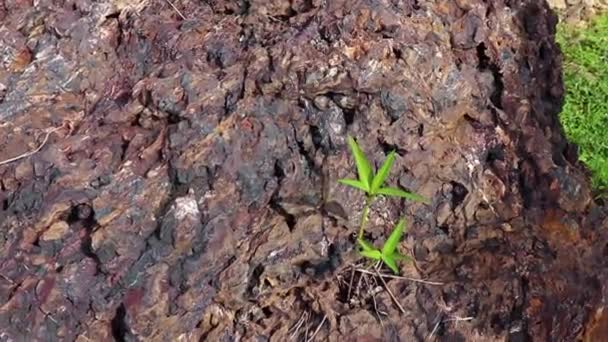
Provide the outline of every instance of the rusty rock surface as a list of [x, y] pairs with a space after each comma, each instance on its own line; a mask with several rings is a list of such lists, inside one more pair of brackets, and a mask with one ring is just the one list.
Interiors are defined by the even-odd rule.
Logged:
[[[0, 162], [42, 147], [37, 153], [0, 165], [0, 339], [8, 341], [285, 341], [289, 340], [376, 341], [444, 340], [448, 341], [605, 340], [608, 322], [604, 298], [608, 297], [606, 210], [595, 204], [574, 148], [565, 141], [557, 119], [563, 96], [560, 55], [553, 39], [556, 18], [544, 1], [530, 0], [390, 0], [94, 1], [10, 0], [0, 10]], [[363, 262], [354, 249], [354, 235], [365, 198], [335, 181], [353, 174], [354, 167], [345, 143], [346, 134], [354, 135], [376, 164], [393, 148], [399, 153], [388, 182], [431, 198], [430, 205], [382, 199], [371, 208], [369, 238], [380, 243], [400, 216], [408, 218], [408, 232], [400, 248], [415, 257], [415, 265], [402, 264], [402, 275], [442, 282], [440, 286], [399, 279], [373, 277], [355, 270]]]

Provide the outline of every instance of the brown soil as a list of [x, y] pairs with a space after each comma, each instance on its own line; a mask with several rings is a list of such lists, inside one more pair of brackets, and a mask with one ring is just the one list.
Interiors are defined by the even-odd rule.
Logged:
[[565, 22], [567, 25], [584, 26], [591, 20], [599, 14], [604, 13], [608, 10], [608, 0], [547, 0], [550, 7], [556, 11], [561, 21]]
[[[0, 341], [269, 341], [308, 340], [353, 341], [539, 341], [608, 340], [607, 286], [608, 239], [606, 210], [594, 203], [574, 147], [566, 143], [557, 119], [563, 96], [559, 50], [554, 43], [555, 16], [543, 1], [529, 0], [390, 0], [94, 1], [6, 0], [0, 12]], [[400, 216], [408, 218], [408, 232], [400, 248], [415, 257], [414, 265], [402, 264], [403, 276], [442, 283], [438, 285], [374, 275], [353, 247], [363, 196], [335, 181], [355, 173], [344, 139], [354, 135], [376, 163], [392, 148], [399, 154], [389, 182], [433, 199], [429, 205], [382, 198], [372, 209], [368, 239], [380, 243]]]

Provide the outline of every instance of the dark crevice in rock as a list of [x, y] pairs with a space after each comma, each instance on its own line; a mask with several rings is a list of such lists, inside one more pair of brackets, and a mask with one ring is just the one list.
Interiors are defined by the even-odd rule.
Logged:
[[462, 184], [454, 181], [453, 181], [451, 182], [450, 182], [452, 187], [451, 196], [451, 204], [452, 210], [462, 203], [469, 192], [467, 188]]
[[97, 221], [95, 219], [95, 214], [92, 207], [88, 204], [81, 204], [72, 208], [66, 220], [66, 221], [70, 226], [76, 224], [86, 231], [82, 239], [80, 248], [82, 253], [87, 257], [93, 259], [97, 268], [97, 272], [103, 273], [102, 266], [102, 262], [99, 256], [96, 254], [92, 245], [92, 238], [91, 236], [94, 230], [98, 225]]
[[251, 6], [251, 4], [249, 0], [241, 0], [240, 3], [240, 15], [247, 16], [249, 13]]
[[289, 8], [286, 14], [280, 15], [275, 16], [275, 18], [279, 20], [284, 22], [288, 22], [291, 18], [297, 15], [298, 13], [293, 10], [293, 8]]
[[348, 109], [344, 108], [343, 111], [344, 119], [347, 128], [353, 124], [355, 116], [355, 110], [353, 109]]
[[118, 48], [123, 48], [124, 37], [125, 27], [123, 27], [123, 22], [124, 21], [120, 20], [120, 15], [121, 11], [117, 11], [116, 16], [118, 29], [118, 33], [116, 43], [116, 50], [120, 49]]
[[499, 109], [503, 109], [502, 102], [502, 96], [504, 89], [503, 76], [498, 65], [492, 62], [491, 58], [487, 54], [487, 49], [485, 43], [480, 43], [477, 47], [478, 69], [482, 71], [488, 70], [492, 73], [494, 80], [494, 88], [493, 92], [490, 97], [492, 104]]
[[277, 181], [277, 189], [273, 195], [270, 202], [270, 206], [275, 212], [283, 217], [291, 232], [295, 226], [296, 222], [296, 217], [288, 212], [282, 207], [281, 202], [281, 198], [279, 197], [279, 193], [283, 179], [285, 178], [285, 172], [281, 166], [279, 161], [276, 161], [274, 167], [274, 176]]
[[98, 272], [103, 273], [101, 269], [102, 262], [101, 261], [99, 257], [95, 252], [92, 246], [91, 230], [87, 229], [87, 233], [82, 240], [81, 245], [81, 249], [83, 254], [90, 258], [94, 260], [97, 266]]
[[272, 199], [270, 203], [270, 207], [278, 214], [283, 217], [290, 231], [293, 231], [294, 228], [296, 223], [296, 217], [293, 215], [288, 213], [281, 205], [279, 200], [277, 199]]
[[518, 184], [520, 192], [522, 197], [524, 208], [530, 208], [533, 204], [536, 197], [535, 193], [537, 189], [534, 184], [538, 184], [537, 181], [537, 170], [532, 166], [534, 163], [526, 159], [525, 159], [519, 163], [518, 168]]
[[[314, 155], [314, 151], [308, 151], [305, 146], [304, 142], [297, 140], [298, 151], [301, 156], [305, 159], [307, 166], [311, 171], [316, 172], [318, 169], [315, 162]], [[321, 147], [320, 142], [321, 136], [316, 126], [310, 126], [310, 131], [313, 143], [315, 150], [319, 150]]]
[[[120, 11], [116, 11], [109, 14], [105, 15], [105, 18], [108, 19], [118, 19], [120, 15], [121, 12]], [[117, 46], [120, 46], [120, 44], [117, 44]]]
[[120, 162], [126, 161], [125, 160], [127, 156], [127, 152], [130, 142], [131, 141], [125, 140], [123, 139], [122, 143], [120, 147], [121, 149]]
[[489, 148], [486, 153], [486, 156], [485, 160], [487, 164], [491, 164], [495, 161], [504, 161], [505, 156], [504, 149], [505, 147], [502, 145], [497, 145]]
[[249, 278], [247, 289], [247, 293], [252, 297], [254, 298], [258, 296], [257, 289], [257, 288], [260, 284], [260, 278], [263, 273], [265, 268], [262, 264], [258, 264], [253, 270]]
[[467, 122], [474, 128], [476, 129], [480, 129], [484, 126], [480, 121], [475, 118], [471, 117], [469, 114], [465, 114], [463, 118]]
[[490, 65], [491, 60], [490, 59], [486, 54], [486, 47], [484, 43], [483, 42], [476, 46], [476, 48], [478, 61], [478, 69], [483, 71], [488, 69]]
[[394, 55], [396, 59], [402, 59], [402, 51], [401, 49], [397, 47], [393, 47], [392, 50]]
[[274, 164], [274, 176], [277, 180], [277, 182], [280, 188], [280, 186], [282, 181], [285, 177], [285, 173], [283, 169], [280, 164], [280, 162], [278, 159]]
[[116, 311], [115, 316], [111, 319], [111, 325], [112, 335], [115, 341], [120, 342], [126, 342], [126, 337], [129, 331], [128, 326], [126, 322], [126, 310], [124, 304], [120, 304]]
[[402, 157], [406, 155], [407, 154], [407, 150], [401, 148], [396, 145], [392, 144], [390, 144], [382, 140], [379, 140], [379, 144], [383, 151], [385, 155], [387, 155], [393, 151], [395, 151], [398, 155]]
[[157, 223], [156, 227], [154, 231], [148, 238], [147, 245], [150, 246], [149, 238], [155, 238], [161, 240], [161, 234], [163, 222], [168, 213], [172, 208], [177, 198], [183, 197], [188, 194], [188, 185], [177, 185], [172, 182], [170, 191], [167, 199], [161, 207], [159, 211], [155, 215], [155, 222]]
[[499, 109], [503, 109], [502, 102], [502, 96], [504, 89], [504, 85], [502, 79], [502, 74], [499, 69], [497, 65], [492, 64], [490, 68], [494, 77], [494, 90], [490, 98], [491, 102]]
[[224, 116], [228, 116], [233, 113], [236, 109], [239, 101], [243, 99], [245, 95], [245, 81], [247, 78], [248, 70], [246, 66], [244, 72], [242, 79], [238, 88], [234, 91], [228, 92], [225, 97], [224, 102]]
[[310, 127], [310, 132], [312, 140], [312, 142], [316, 150], [321, 150], [323, 147], [323, 137], [320, 130], [318, 126], [312, 125], [308, 127]]
[[335, 245], [331, 244], [328, 247], [328, 257], [326, 260], [316, 261], [304, 261], [299, 264], [300, 270], [303, 273], [308, 275], [312, 277], [319, 277], [329, 272], [333, 272], [340, 264], [341, 257], [339, 252]]
[[[520, 277], [521, 287], [521, 297], [520, 295], [517, 305], [513, 309], [507, 322], [511, 322], [510, 331], [508, 338], [508, 341], [530, 341], [532, 340], [527, 332], [526, 322], [524, 318], [526, 307], [526, 300], [528, 300], [528, 279], [524, 277]], [[518, 326], [513, 326], [514, 322]]]

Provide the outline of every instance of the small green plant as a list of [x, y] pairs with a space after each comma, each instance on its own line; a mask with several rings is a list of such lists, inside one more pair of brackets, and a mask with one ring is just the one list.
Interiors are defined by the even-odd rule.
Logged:
[[404, 231], [405, 225], [405, 220], [401, 218], [396, 227], [394, 228], [389, 237], [384, 244], [381, 250], [376, 249], [375, 247], [368, 242], [362, 239], [359, 242], [361, 249], [360, 253], [364, 256], [373, 260], [382, 260], [394, 273], [398, 273], [397, 261], [402, 260], [407, 261], [411, 260], [410, 258], [397, 252], [396, 248]]
[[428, 200], [421, 196], [403, 190], [398, 188], [384, 186], [385, 181], [395, 160], [395, 151], [390, 152], [386, 159], [378, 170], [374, 173], [371, 164], [353, 137], [349, 136], [347, 140], [357, 168], [358, 175], [359, 179], [341, 179], [337, 182], [361, 190], [366, 193], [366, 201], [362, 212], [360, 228], [357, 237], [357, 241], [360, 247], [360, 253], [365, 257], [375, 260], [382, 260], [393, 272], [398, 273], [397, 260], [409, 260], [409, 258], [396, 252], [396, 248], [405, 229], [405, 220], [401, 219], [395, 227], [381, 250], [377, 249], [370, 243], [363, 238], [365, 226], [368, 220], [369, 210], [374, 199], [379, 195], [392, 196], [420, 202], [428, 203]]
[[348, 141], [352, 153], [354, 157], [359, 177], [359, 180], [351, 179], [339, 179], [340, 183], [359, 189], [365, 192], [367, 196], [372, 198], [378, 195], [383, 195], [400, 197], [411, 200], [424, 202], [427, 200], [422, 197], [397, 188], [388, 187], [384, 187], [384, 182], [387, 177], [394, 162], [396, 151], [391, 151], [386, 159], [376, 173], [374, 174], [370, 163], [361, 149], [353, 138], [349, 136]]

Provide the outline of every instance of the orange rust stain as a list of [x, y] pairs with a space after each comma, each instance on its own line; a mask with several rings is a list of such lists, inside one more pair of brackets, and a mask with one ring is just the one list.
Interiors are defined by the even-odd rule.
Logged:
[[547, 210], [541, 226], [547, 234], [547, 239], [557, 246], [563, 246], [565, 243], [570, 245], [579, 242], [580, 238], [579, 230], [574, 227], [568, 226], [565, 213], [552, 209], [551, 210]]
[[608, 311], [603, 307], [601, 307], [595, 311], [595, 313], [586, 324], [582, 340], [585, 342], [608, 341]]
[[531, 298], [529, 302], [529, 305], [526, 311], [528, 317], [532, 317], [538, 315], [542, 309], [543, 303], [541, 299], [539, 298]]
[[18, 72], [22, 71], [28, 66], [32, 59], [32, 55], [30, 51], [26, 48], [24, 48], [18, 52], [14, 55], [13, 61], [10, 67], [11, 71]]

